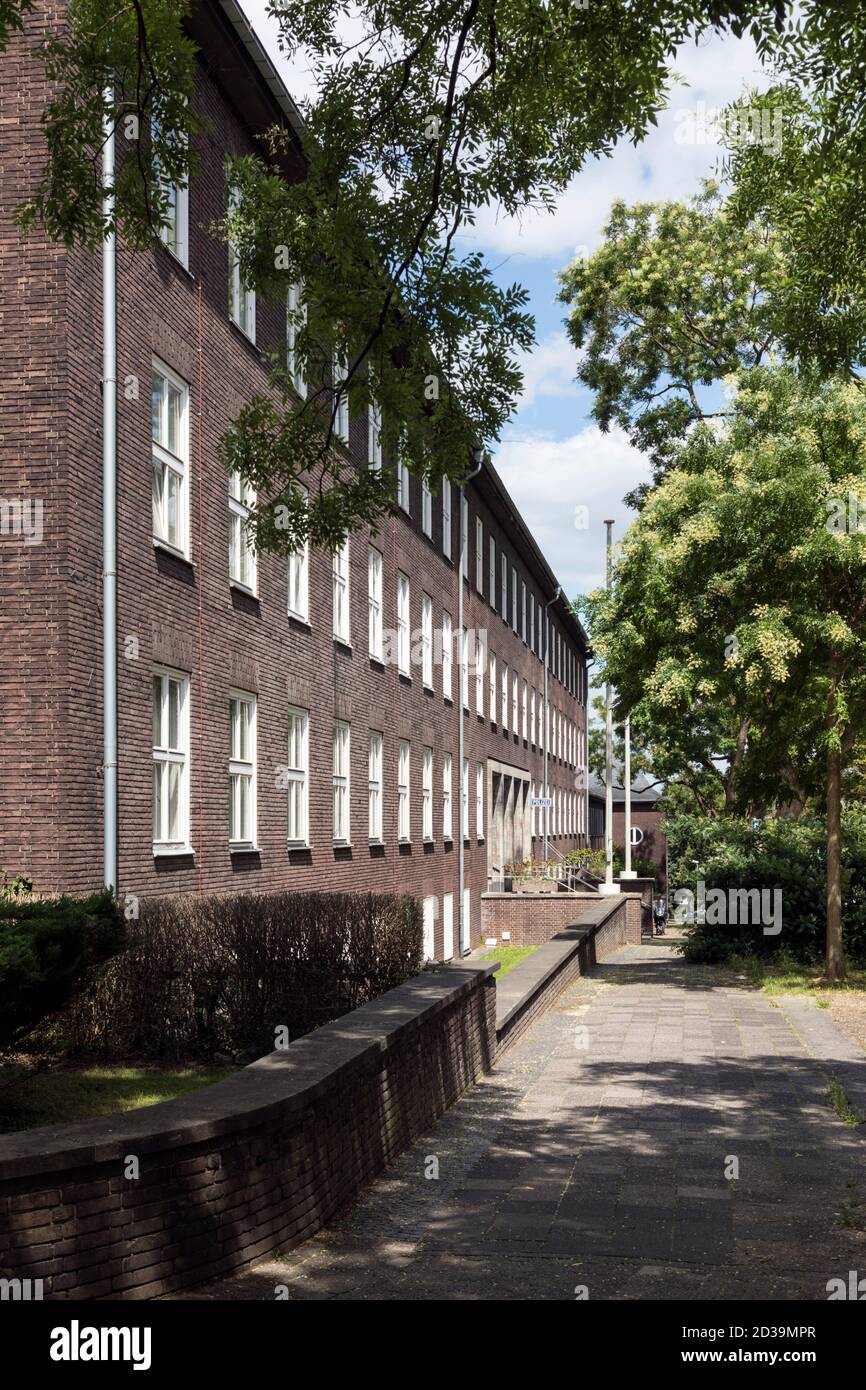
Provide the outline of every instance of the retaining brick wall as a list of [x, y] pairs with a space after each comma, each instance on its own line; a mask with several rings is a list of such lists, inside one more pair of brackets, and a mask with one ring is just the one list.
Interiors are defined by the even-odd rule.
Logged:
[[[321, 1228], [480, 1077], [574, 977], [621, 945], [640, 941], [638, 896], [602, 900], [495, 986], [492, 962], [438, 967], [194, 1095], [123, 1115], [0, 1137], [0, 1277], [42, 1279], [46, 1298], [149, 1298], [199, 1283], [301, 1243]], [[138, 1177], [127, 1176], [131, 1159], [138, 1163]]]
[[484, 893], [481, 900], [481, 940], [495, 938], [502, 943], [504, 931], [510, 933], [505, 945], [542, 945], [558, 932], [571, 925], [600, 903], [599, 893], [589, 891], [574, 893]]
[[[493, 1063], [496, 1047], [493, 965], [451, 966], [426, 973], [196, 1095], [125, 1115], [0, 1138], [0, 1272], [7, 1277], [42, 1278], [47, 1298], [153, 1297], [243, 1266], [275, 1250], [292, 1248], [316, 1232]], [[123, 1176], [130, 1156], [138, 1160], [140, 1177]]]
[[595, 903], [586, 906], [580, 918], [559, 932], [512, 971], [497, 987], [497, 1054], [514, 1044], [531, 1024], [576, 977], [587, 974], [592, 967], [622, 946], [640, 944], [641, 934], [640, 917], [641, 905], [639, 896], [625, 895], [613, 898], [600, 898], [596, 894]]

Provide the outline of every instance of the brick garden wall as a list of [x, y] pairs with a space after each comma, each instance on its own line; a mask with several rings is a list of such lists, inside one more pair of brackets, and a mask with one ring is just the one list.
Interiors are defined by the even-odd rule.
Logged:
[[481, 940], [495, 938], [501, 942], [505, 931], [511, 933], [505, 945], [542, 945], [558, 932], [569, 926], [600, 903], [599, 894], [592, 892], [580, 893], [484, 893], [481, 902]]
[[[288, 1250], [314, 1235], [477, 1080], [571, 981], [619, 946], [640, 942], [639, 897], [603, 899], [496, 985], [491, 963], [436, 968], [190, 1097], [118, 1116], [0, 1137], [0, 1277], [42, 1279], [46, 1298], [155, 1297], [240, 1268], [277, 1250]], [[138, 1177], [128, 1175], [131, 1158], [138, 1164]]]
[[[245, 1265], [277, 1249], [290, 1249], [315, 1233], [493, 1063], [496, 1048], [495, 987], [490, 965], [450, 967], [424, 974], [197, 1095], [125, 1115], [0, 1138], [0, 1275], [43, 1280], [48, 1298], [153, 1297]], [[131, 1155], [139, 1162], [138, 1179], [123, 1175]]]

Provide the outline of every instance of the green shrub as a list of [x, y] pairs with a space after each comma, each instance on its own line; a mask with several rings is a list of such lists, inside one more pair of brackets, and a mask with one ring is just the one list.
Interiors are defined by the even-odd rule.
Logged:
[[142, 903], [140, 921], [131, 924], [128, 950], [95, 974], [58, 1023], [64, 1041], [72, 1050], [149, 1057], [197, 1058], [222, 1053], [260, 1055], [275, 1048], [275, 1028], [284, 1026], [292, 1040], [397, 986], [423, 967], [420, 903], [409, 896], [280, 892], [229, 896], [192, 896], [156, 899]]
[[83, 898], [65, 896], [44, 900], [25, 898], [21, 892], [0, 895], [0, 1044], [7, 1044], [66, 1002], [76, 985], [89, 970], [117, 953], [123, 945], [126, 930], [123, 916], [109, 891]]
[[[726, 817], [710, 818], [681, 814], [667, 817], [669, 892], [673, 911], [677, 889], [685, 888], [696, 893], [699, 880], [705, 882], [707, 889], [782, 890], [782, 931], [776, 936], [764, 934], [760, 923], [719, 924], [699, 923], [690, 932], [685, 949], [686, 959], [716, 963], [734, 954], [772, 956], [782, 951], [798, 962], [820, 961], [824, 952], [826, 913], [826, 825], [821, 818], [777, 819], [767, 818], [755, 832], [745, 820]], [[849, 807], [843, 818], [843, 938], [846, 951], [851, 960], [866, 960], [866, 810]]]

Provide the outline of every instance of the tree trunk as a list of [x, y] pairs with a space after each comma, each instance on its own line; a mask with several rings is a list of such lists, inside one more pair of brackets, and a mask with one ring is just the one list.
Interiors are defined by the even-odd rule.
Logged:
[[831, 981], [841, 980], [845, 975], [842, 936], [841, 852], [842, 846], [841, 813], [841, 751], [831, 746], [827, 755], [827, 834], [826, 875], [827, 897], [826, 928], [826, 976]]

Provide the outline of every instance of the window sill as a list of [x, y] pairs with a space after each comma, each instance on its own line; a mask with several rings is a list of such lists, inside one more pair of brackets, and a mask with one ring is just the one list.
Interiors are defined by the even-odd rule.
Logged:
[[289, 851], [301, 850], [301, 851], [310, 849], [310, 842], [305, 840], [304, 841], [296, 840], [297, 841], [287, 840], [287, 847]]
[[228, 314], [228, 321], [232, 329], [236, 331], [246, 343], [250, 347], [254, 350], [260, 358], [261, 352], [254, 338], [235, 320]]
[[230, 577], [229, 584], [229, 588], [249, 598], [259, 601], [259, 597], [255, 589], [251, 588], [240, 581]]
[[311, 624], [308, 615], [302, 615], [290, 609], [286, 611], [288, 618], [293, 622], [306, 628], [311, 631]]
[[412, 842], [411, 838], [402, 837], [398, 837], [398, 845], [405, 846], [411, 846], [413, 842]]
[[369, 837], [368, 844], [371, 847], [384, 847], [385, 841], [380, 837]]
[[194, 850], [190, 847], [161, 847], [154, 844], [152, 852], [154, 858], [173, 858], [194, 857]]
[[153, 544], [154, 549], [166, 554], [195, 570], [195, 564], [190, 557], [181, 550], [176, 548], [169, 543], [157, 537], [153, 537]]
[[404, 671], [398, 669], [398, 675], [401, 680], [408, 685], [412, 684], [412, 676]]
[[337, 634], [333, 634], [333, 640], [334, 644], [341, 647], [349, 653], [351, 654], [353, 650], [352, 644], [350, 640]]

